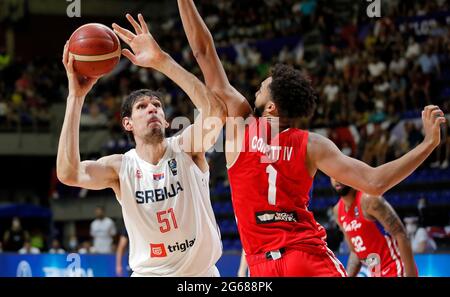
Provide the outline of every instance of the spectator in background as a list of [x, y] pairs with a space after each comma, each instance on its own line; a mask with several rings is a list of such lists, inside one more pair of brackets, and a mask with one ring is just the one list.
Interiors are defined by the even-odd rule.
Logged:
[[375, 78], [376, 77], [378, 77], [384, 73], [386, 69], [386, 64], [382, 61], [378, 59], [374, 56], [372, 56], [371, 61], [368, 66], [368, 70], [371, 76]]
[[0, 96], [0, 127], [4, 127], [7, 126], [8, 120], [8, 105], [6, 101], [1, 97], [1, 93]]
[[30, 242], [32, 246], [39, 249], [40, 250], [44, 250], [46, 243], [45, 245], [45, 241], [43, 233], [41, 229], [34, 227], [36, 228], [32, 228], [30, 232]]
[[81, 128], [101, 128], [106, 127], [108, 123], [108, 119], [106, 115], [102, 112], [101, 111], [99, 105], [95, 102], [91, 102], [87, 113], [82, 113], [80, 120], [80, 124]]
[[48, 252], [48, 253], [53, 254], [65, 254], [66, 252], [65, 250], [61, 248], [61, 245], [58, 239], [53, 239], [52, 242], [51, 247]]
[[17, 252], [20, 254], [40, 254], [40, 250], [37, 248], [32, 246], [29, 240], [25, 240], [23, 247]]
[[394, 54], [394, 56], [389, 65], [389, 71], [393, 74], [398, 75], [400, 76], [404, 74], [407, 66], [407, 62], [405, 58], [400, 56], [400, 53], [396, 51]]
[[367, 141], [362, 159], [366, 164], [378, 166], [385, 163], [386, 155], [388, 147], [388, 135], [387, 131], [383, 130], [383, 129], [379, 123], [375, 123], [373, 131], [369, 136]]
[[16, 252], [24, 246], [25, 241], [28, 241], [30, 237], [28, 231], [24, 230], [21, 225], [20, 219], [18, 217], [14, 217], [12, 220], [12, 224], [10, 229], [6, 231], [5, 232], [3, 238], [4, 246], [4, 250], [7, 251]]
[[430, 44], [427, 44], [424, 53], [419, 57], [418, 62], [419, 66], [420, 65], [422, 72], [423, 73], [427, 75], [435, 74], [439, 74], [440, 72], [439, 61], [438, 56], [434, 53]]
[[410, 150], [417, 146], [423, 138], [423, 136], [419, 129], [417, 127], [415, 123], [411, 121], [406, 121], [404, 124], [405, 129], [406, 143], [406, 151]]
[[77, 250], [78, 244], [78, 240], [75, 234], [71, 234], [73, 235], [70, 235], [67, 247], [69, 252], [76, 252]]
[[409, 237], [411, 241], [412, 248], [414, 253], [430, 253], [434, 252], [437, 248], [435, 241], [429, 236], [427, 231], [423, 226], [419, 226], [419, 217], [405, 217], [404, 220], [407, 232]]
[[80, 249], [78, 251], [79, 254], [92, 254], [97, 253], [96, 249], [92, 245], [90, 241], [84, 241], [81, 245]]
[[111, 218], [105, 216], [104, 208], [99, 206], [95, 210], [96, 219], [91, 223], [90, 229], [90, 233], [93, 238], [93, 242], [94, 242], [93, 246], [97, 253], [112, 253], [112, 246], [113, 238], [116, 234], [116, 229], [115, 224]]

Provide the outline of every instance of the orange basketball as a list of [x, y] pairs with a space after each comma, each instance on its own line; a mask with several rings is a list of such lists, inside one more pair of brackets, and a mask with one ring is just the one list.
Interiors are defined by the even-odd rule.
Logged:
[[74, 56], [74, 70], [79, 74], [88, 77], [94, 78], [99, 77], [108, 73], [118, 64], [121, 53], [121, 49], [119, 39], [112, 30], [103, 24], [95, 23], [90, 23], [80, 27], [75, 31], [74, 31], [69, 40], [69, 53]]

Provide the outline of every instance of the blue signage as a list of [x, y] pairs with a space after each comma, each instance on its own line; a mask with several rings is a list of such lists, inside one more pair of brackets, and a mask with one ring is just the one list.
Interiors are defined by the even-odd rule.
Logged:
[[[115, 277], [115, 255], [89, 255], [69, 254], [59, 255], [51, 254], [29, 255], [23, 255], [4, 253], [0, 255], [0, 277]], [[419, 272], [419, 276], [433, 276], [437, 277], [450, 276], [450, 254], [423, 254], [414, 256]], [[228, 277], [236, 276], [240, 260], [240, 255], [232, 254], [234, 255], [223, 255], [217, 264], [221, 276]], [[337, 257], [346, 266], [348, 255], [341, 255]], [[358, 276], [368, 276], [367, 272], [363, 268]], [[123, 271], [125, 272], [126, 257], [124, 257], [123, 265]]]

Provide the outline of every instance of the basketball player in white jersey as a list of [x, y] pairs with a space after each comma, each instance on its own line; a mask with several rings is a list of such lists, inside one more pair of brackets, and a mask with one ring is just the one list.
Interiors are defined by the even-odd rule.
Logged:
[[[125, 130], [131, 133], [135, 140], [136, 148], [122, 155], [110, 155], [95, 161], [80, 161], [79, 146], [79, 125], [82, 106], [86, 95], [95, 84], [96, 79], [78, 77], [73, 68], [73, 57], [68, 53], [67, 44], [64, 49], [63, 61], [69, 81], [69, 92], [65, 117], [60, 138], [57, 157], [57, 177], [65, 184], [94, 190], [112, 188], [122, 208], [123, 216], [129, 237], [130, 251], [129, 262], [134, 276], [220, 276], [215, 265], [222, 252], [220, 235], [212, 210], [209, 193], [209, 169], [204, 153], [216, 142], [225, 120], [226, 109], [223, 103], [211, 94], [201, 81], [177, 64], [169, 55], [162, 51], [149, 32], [143, 17], [139, 14], [139, 24], [128, 14], [128, 19], [135, 29], [135, 34], [114, 24], [113, 28], [117, 34], [133, 51], [123, 50], [123, 55], [136, 65], [151, 68], [161, 72], [167, 76], [182, 88], [201, 112], [194, 123], [177, 136], [169, 138], [164, 138], [164, 130], [170, 125], [166, 122], [160, 95], [156, 92], [145, 90], [135, 91], [127, 97], [122, 107], [122, 123]], [[216, 117], [215, 127], [205, 127], [202, 117]]]

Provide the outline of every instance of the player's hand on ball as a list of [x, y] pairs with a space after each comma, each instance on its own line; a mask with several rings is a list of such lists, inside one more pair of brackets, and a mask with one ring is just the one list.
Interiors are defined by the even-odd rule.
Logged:
[[446, 119], [442, 110], [438, 106], [434, 105], [427, 105], [422, 112], [422, 118], [425, 137], [424, 141], [434, 146], [438, 146], [440, 142], [441, 138], [440, 133], [440, 128], [441, 124], [445, 123]]
[[133, 64], [143, 67], [149, 67], [157, 69], [161, 62], [163, 61], [165, 54], [161, 49], [158, 44], [150, 33], [146, 23], [142, 15], [138, 14], [139, 23], [129, 14], [125, 15], [135, 30], [135, 34], [126, 29], [125, 29], [114, 23], [112, 26], [116, 34], [127, 44], [128, 44], [133, 52], [127, 49], [122, 50], [122, 54], [128, 58]]
[[90, 78], [82, 76], [76, 73], [73, 66], [74, 58], [72, 55], [69, 55], [68, 46], [69, 48], [68, 40], [64, 46], [63, 57], [62, 61], [65, 68], [68, 79], [68, 84], [69, 96], [82, 97], [84, 98], [98, 80], [98, 78]]

